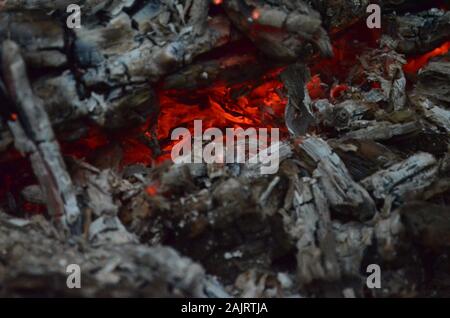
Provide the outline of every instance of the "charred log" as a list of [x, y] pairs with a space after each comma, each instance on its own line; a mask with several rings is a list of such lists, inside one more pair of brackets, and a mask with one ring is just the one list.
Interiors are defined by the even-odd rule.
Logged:
[[2, 64], [3, 76], [9, 96], [14, 104], [17, 118], [13, 117], [8, 123], [10, 129], [14, 137], [15, 145], [20, 152], [29, 156], [34, 172], [38, 179], [50, 213], [53, 217], [58, 218], [62, 217], [63, 222], [74, 234], [78, 234], [81, 221], [80, 213], [70, 177], [67, 172], [49, 119], [43, 105], [36, 100], [33, 94], [27, 77], [25, 63], [16, 44], [10, 41], [4, 41], [2, 47]]
[[402, 53], [411, 54], [422, 54], [431, 50], [450, 39], [450, 13], [442, 10], [433, 9], [431, 10], [422, 12], [415, 15], [393, 16], [388, 21], [388, 27], [391, 31], [391, 35], [398, 41], [398, 51]]

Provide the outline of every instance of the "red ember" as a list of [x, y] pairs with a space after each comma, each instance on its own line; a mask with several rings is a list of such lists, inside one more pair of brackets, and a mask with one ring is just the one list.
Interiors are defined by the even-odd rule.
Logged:
[[325, 90], [321, 81], [320, 76], [319, 74], [315, 74], [308, 83], [307, 86], [308, 91], [312, 99], [325, 98], [326, 94], [325, 95]]
[[349, 89], [348, 85], [342, 84], [338, 85], [335, 85], [330, 91], [330, 95], [331, 99], [335, 99], [339, 98], [342, 94], [344, 92]]
[[158, 192], [158, 187], [155, 183], [154, 185], [151, 185], [146, 188], [146, 191], [149, 196], [155, 196]]
[[413, 74], [417, 73], [420, 69], [428, 63], [431, 58], [442, 55], [446, 54], [450, 49], [450, 41], [443, 43], [440, 47], [439, 47], [421, 56], [415, 58], [409, 59], [407, 64], [404, 65], [404, 70], [406, 73]]
[[253, 10], [251, 15], [253, 20], [258, 20], [260, 17], [260, 13], [258, 9], [255, 9]]

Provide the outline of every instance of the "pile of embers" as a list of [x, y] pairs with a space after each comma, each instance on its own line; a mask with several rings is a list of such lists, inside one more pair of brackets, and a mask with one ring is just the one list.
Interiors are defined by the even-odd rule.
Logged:
[[[220, 9], [192, 5], [190, 1], [118, 1], [90, 14], [105, 19], [101, 27], [91, 20], [87, 30], [68, 32], [60, 44], [58, 32], [22, 37], [21, 25], [43, 24], [41, 15], [13, 3], [0, 16], [15, 25], [12, 40], [2, 43], [2, 99], [1, 148], [1, 174], [7, 190], [1, 190], [0, 239], [0, 296], [56, 295], [85, 296], [328, 297], [449, 296], [450, 286], [450, 134], [450, 15], [443, 6], [414, 14], [385, 13], [394, 32], [383, 34], [350, 59], [335, 46], [332, 29], [343, 29], [364, 17], [365, 7], [353, 12], [352, 22], [326, 15], [328, 1], [310, 1], [317, 12], [304, 3], [274, 5], [271, 1], [230, 0]], [[235, 78], [245, 63], [256, 87], [265, 87], [263, 103], [282, 105], [285, 113], [278, 116], [276, 107], [261, 119], [251, 110], [238, 114], [217, 103], [233, 122], [246, 117], [266, 127], [280, 127], [284, 136], [278, 144], [280, 162], [277, 174], [260, 174], [260, 163], [175, 164], [162, 160], [165, 151], [173, 146], [162, 132], [190, 124], [174, 117], [178, 103], [164, 101], [177, 89], [187, 95], [184, 89], [212, 93], [204, 86], [243, 83]], [[240, 62], [233, 56], [203, 55], [199, 61], [194, 56], [241, 39], [251, 39], [254, 56]], [[315, 25], [303, 33], [295, 31], [295, 23], [265, 26], [286, 11]], [[111, 45], [95, 40], [99, 33], [104, 34], [121, 27], [122, 35], [140, 43], [140, 47], [128, 42]], [[82, 270], [82, 289], [67, 289], [66, 265], [78, 264]], [[213, 36], [215, 30], [200, 27], [205, 19], [227, 24], [226, 41]], [[367, 287], [368, 265], [377, 264], [381, 270], [381, 288]], [[125, 134], [122, 121], [132, 123], [134, 117], [144, 117], [137, 132]], [[82, 116], [105, 126], [109, 121], [116, 131], [83, 127]], [[258, 51], [284, 62], [267, 66]], [[246, 83], [246, 89], [236, 90], [237, 98], [254, 96]], [[166, 11], [172, 27], [156, 24]], [[410, 10], [412, 2], [400, 1], [390, 5]], [[205, 74], [212, 74], [219, 84], [205, 85]], [[327, 57], [334, 50], [335, 59], [323, 59], [314, 54], [314, 48]], [[132, 116], [122, 116], [125, 103], [133, 108]], [[135, 59], [152, 57], [152, 62], [139, 66]], [[339, 69], [334, 63], [348, 66], [344, 73], [329, 74]], [[18, 160], [11, 143], [28, 158]], [[188, 56], [179, 57], [169, 46], [176, 46]], [[154, 93], [145, 80], [156, 83]], [[157, 17], [153, 14], [158, 2], [161, 7]], [[27, 76], [25, 65], [35, 67]], [[143, 161], [136, 153], [149, 153]], [[239, 15], [249, 15], [254, 21], [244, 19]], [[150, 102], [152, 108], [139, 113]], [[49, 41], [33, 41], [39, 36]], [[142, 57], [134, 54], [142, 48]]]

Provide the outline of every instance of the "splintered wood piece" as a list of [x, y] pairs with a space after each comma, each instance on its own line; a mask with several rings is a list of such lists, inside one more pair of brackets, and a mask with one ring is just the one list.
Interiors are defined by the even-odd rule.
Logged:
[[132, 185], [128, 181], [121, 178], [110, 169], [100, 170], [81, 160], [72, 159], [69, 166], [73, 176], [73, 182], [80, 197], [80, 201], [86, 208], [84, 211], [87, 216], [84, 225], [87, 238], [92, 246], [102, 246], [106, 244], [116, 244], [135, 243], [138, 241], [135, 235], [128, 232], [118, 217], [119, 209], [119, 204], [113, 199], [118, 192], [121, 198], [134, 197], [138, 191], [142, 189], [142, 185]]
[[342, 102], [336, 105], [331, 104], [327, 99], [321, 99], [313, 102], [313, 107], [316, 111], [315, 116], [318, 123], [324, 126], [335, 128], [339, 130], [348, 128], [351, 123], [362, 119], [364, 115], [374, 108], [371, 104], [361, 101], [350, 99]]
[[338, 156], [323, 139], [315, 137], [307, 137], [298, 144], [298, 148], [305, 154], [301, 158], [308, 158], [312, 169], [312, 176], [317, 179], [322, 190], [330, 205], [331, 209], [336, 212], [336, 216], [351, 217], [361, 220], [368, 220], [376, 213], [376, 207], [374, 202], [366, 190], [359, 184], [353, 180], [342, 160]]
[[409, 96], [415, 106], [419, 108], [419, 109], [427, 120], [434, 124], [440, 129], [450, 134], [450, 110], [443, 107], [439, 107], [439, 106], [435, 104], [427, 98], [422, 96]]
[[358, 276], [366, 249], [372, 244], [374, 230], [372, 226], [351, 222], [343, 224], [338, 221], [332, 219], [330, 214], [329, 203], [317, 180], [309, 177], [298, 178], [297, 174], [290, 178], [294, 184], [293, 208], [290, 213], [283, 213], [286, 230], [297, 242], [297, 273], [300, 284], [306, 286], [311, 283], [327, 283], [340, 284], [343, 277], [354, 277]]
[[397, 136], [403, 136], [416, 133], [422, 130], [421, 124], [417, 122], [409, 122], [402, 124], [393, 124], [389, 122], [381, 121], [370, 121], [365, 129], [363, 128], [346, 133], [343, 138], [361, 139], [380, 140], [387, 140]]
[[450, 12], [438, 9], [430, 9], [430, 10], [418, 13], [419, 14], [409, 14], [401, 16], [395, 16], [387, 17], [387, 29], [392, 30], [391, 35], [398, 43], [397, 48], [400, 53], [411, 54], [422, 54], [432, 50], [444, 42], [450, 39]]
[[374, 232], [373, 227], [360, 223], [350, 222], [346, 223], [342, 223], [338, 221], [333, 221], [332, 224], [333, 233], [335, 237], [335, 251], [341, 270], [343, 276], [356, 276], [360, 273], [361, 265], [363, 260], [364, 254], [373, 241], [373, 234]]
[[310, 74], [309, 70], [305, 65], [299, 64], [295, 64], [286, 68], [286, 69], [281, 76], [288, 93], [288, 102], [285, 111], [285, 123], [291, 134], [295, 137], [305, 135], [308, 130], [309, 125], [316, 122], [311, 110], [311, 100], [306, 85], [310, 78]]
[[49, 212], [55, 217], [63, 216], [63, 222], [73, 231], [77, 232], [77, 228], [80, 224], [80, 213], [70, 177], [68, 174], [52, 129], [50, 121], [42, 105], [34, 97], [27, 77], [25, 64], [17, 44], [8, 40], [2, 43], [2, 68], [7, 90], [20, 118], [16, 121], [9, 121], [9, 125], [15, 139], [18, 150], [28, 155], [32, 164], [33, 170], [38, 179], [45, 197]]
[[[236, 27], [242, 31], [246, 36], [254, 42], [257, 47], [267, 55], [279, 60], [290, 61], [296, 61], [299, 55], [304, 54], [308, 51], [308, 43], [313, 43], [318, 49], [321, 54], [325, 56], [332, 56], [333, 53], [330, 41], [326, 32], [322, 27], [320, 14], [304, 2], [299, 0], [293, 2], [285, 0], [278, 2], [246, 0], [231, 0], [224, 1], [223, 5], [230, 19]], [[271, 30], [268, 32], [261, 32], [265, 29]]]
[[[198, 55], [207, 52], [228, 42], [231, 38], [230, 23], [220, 15], [206, 22], [208, 26], [202, 34], [193, 36], [193, 26], [180, 26], [180, 32], [154, 38], [153, 41], [147, 40], [137, 43], [133, 39], [141, 34], [133, 29], [130, 17], [122, 12], [119, 16], [113, 18], [106, 27], [93, 26], [81, 29], [75, 33], [75, 50], [77, 55], [82, 61], [86, 70], [80, 79], [89, 87], [94, 87], [105, 84], [120, 85], [130, 85], [142, 83], [148, 81], [155, 83], [164, 76], [191, 62]], [[103, 37], [111, 33], [115, 34], [115, 40], [108, 42], [102, 41]]]
[[450, 53], [444, 56], [431, 61], [426, 66], [421, 69], [418, 75], [418, 82], [414, 91], [414, 94], [420, 96], [425, 96], [439, 105], [444, 107], [450, 110], [450, 88], [448, 84], [450, 81]]
[[389, 196], [400, 202], [404, 199], [407, 194], [413, 191], [418, 191], [431, 184], [436, 177], [438, 169], [437, 161], [432, 154], [422, 152], [411, 156], [402, 162], [397, 163], [386, 169], [377, 172], [361, 181], [361, 184], [377, 199], [385, 199]]
[[284, 222], [289, 234], [297, 240], [297, 273], [300, 283], [304, 285], [308, 284], [315, 280], [335, 281], [339, 279], [341, 274], [337, 259], [335, 247], [335, 238], [332, 230], [330, 213], [327, 200], [316, 180], [309, 178], [299, 178], [295, 175], [294, 179], [294, 191], [293, 206], [294, 210]]
[[[356, 103], [368, 103], [372, 106], [376, 103], [377, 107], [385, 110], [389, 112], [405, 109], [407, 105], [406, 86], [407, 82], [403, 68], [407, 62], [404, 56], [395, 51], [392, 38], [384, 35], [380, 39], [379, 48], [368, 50], [358, 57], [358, 62], [353, 66], [346, 82], [357, 84], [357, 86], [351, 89], [366, 87], [360, 90], [361, 97], [353, 93], [354, 98]], [[371, 90], [367, 90], [367, 85], [371, 86]]]
[[398, 162], [398, 158], [388, 147], [369, 139], [338, 139], [336, 140], [328, 140], [329, 144], [338, 155], [342, 159], [355, 181], [359, 181], [362, 179], [371, 175], [377, 171]]

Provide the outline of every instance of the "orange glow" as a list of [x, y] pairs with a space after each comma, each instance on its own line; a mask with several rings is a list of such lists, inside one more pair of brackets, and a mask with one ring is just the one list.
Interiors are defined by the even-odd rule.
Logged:
[[251, 15], [253, 20], [258, 20], [260, 17], [260, 13], [258, 9], [255, 9], [253, 10]]
[[148, 186], [146, 189], [147, 194], [150, 196], [154, 196], [158, 194], [158, 186], [155, 184]]
[[409, 59], [407, 64], [404, 65], [404, 70], [406, 73], [413, 74], [417, 73], [420, 69], [428, 63], [431, 58], [442, 55], [446, 54], [450, 49], [450, 40], [439, 47], [419, 57], [415, 58]]
[[229, 128], [241, 128], [256, 127], [260, 128], [283, 127], [283, 118], [284, 110], [287, 100], [282, 94], [283, 84], [278, 78], [281, 69], [267, 73], [262, 79], [231, 85], [227, 85], [223, 83], [216, 83], [209, 87], [193, 91], [185, 90], [164, 90], [159, 92], [159, 98], [161, 111], [158, 119], [157, 138], [164, 153], [159, 159], [166, 159], [176, 141], [170, 141], [170, 135], [172, 130], [178, 127], [186, 127], [193, 133], [193, 121], [199, 119], [203, 120], [203, 129], [214, 127], [222, 129]]
[[219, 5], [222, 4], [223, 0], [213, 0], [213, 2], [215, 5]]

